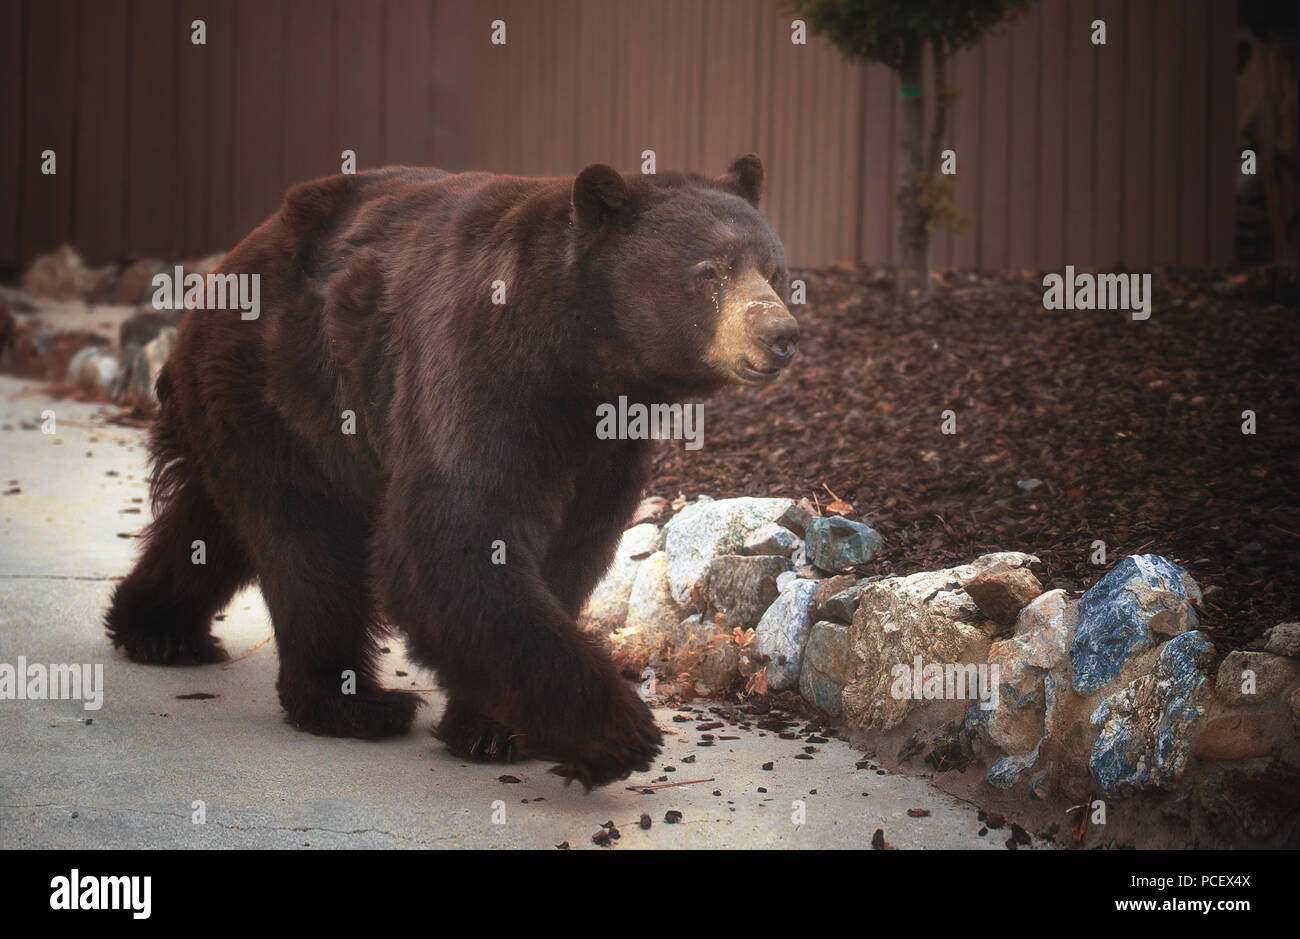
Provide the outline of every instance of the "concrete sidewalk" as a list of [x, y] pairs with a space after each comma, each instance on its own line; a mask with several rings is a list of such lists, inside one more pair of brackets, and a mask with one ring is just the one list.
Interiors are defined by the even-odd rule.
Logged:
[[[622, 834], [615, 848], [867, 848], [877, 828], [895, 848], [1005, 849], [1006, 829], [980, 836], [976, 810], [918, 779], [855, 768], [862, 755], [838, 739], [819, 745], [811, 761], [793, 758], [809, 744], [756, 730], [718, 729], [713, 747], [696, 746], [701, 734], [673, 721], [674, 709], [656, 709], [661, 727], [672, 731], [658, 769], [585, 796], [534, 761], [509, 766], [466, 763], [450, 756], [426, 731], [442, 709], [441, 695], [432, 690], [411, 735], [382, 743], [320, 738], [295, 731], [285, 723], [275, 694], [276, 654], [267, 613], [256, 588], [239, 595], [216, 628], [233, 662], [198, 669], [156, 668], [132, 664], [111, 649], [99, 622], [115, 579], [129, 571], [137, 533], [148, 518], [143, 432], [104, 424], [100, 407], [46, 398], [18, 379], [0, 378], [0, 482], [7, 494], [0, 497], [0, 663], [102, 664], [105, 691], [99, 711], [73, 700], [0, 700], [0, 848], [308, 847], [403, 848], [438, 847], [589, 848], [600, 825], [613, 820]], [[407, 662], [396, 639], [387, 663], [390, 686], [429, 689], [434, 678]], [[624, 787], [650, 785], [663, 774], [671, 780], [714, 780], [642, 794]], [[48, 408], [56, 413], [57, 435], [24, 428]], [[195, 824], [196, 801], [205, 803], [206, 821]], [[682, 812], [680, 824], [664, 824], [667, 810]], [[645, 832], [636, 823], [643, 812], [654, 821]], [[908, 817], [912, 808], [929, 809], [929, 817]]]

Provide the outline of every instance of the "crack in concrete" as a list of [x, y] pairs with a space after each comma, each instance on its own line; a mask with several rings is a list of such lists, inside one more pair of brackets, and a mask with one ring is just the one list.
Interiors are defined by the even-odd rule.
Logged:
[[[211, 824], [226, 830], [249, 831], [279, 831], [299, 833], [320, 832], [347, 835], [374, 833], [410, 843], [421, 845], [431, 845], [450, 840], [455, 840], [453, 835], [431, 841], [414, 838], [385, 830], [373, 828], [364, 828], [348, 830], [333, 829], [314, 826], [244, 825], [225, 823], [219, 820], [207, 820], [202, 825]], [[188, 819], [188, 814], [127, 807], [107, 807], [90, 805], [74, 807], [61, 803], [35, 803], [31, 804], [0, 804], [0, 809], [30, 809], [48, 807], [71, 809], [75, 811], [94, 810], [107, 812], [124, 811], [155, 815], [175, 819]]]
[[32, 574], [0, 574], [0, 579], [56, 580], [64, 580], [98, 582], [109, 582], [124, 580], [123, 575], [104, 576], [76, 575]]

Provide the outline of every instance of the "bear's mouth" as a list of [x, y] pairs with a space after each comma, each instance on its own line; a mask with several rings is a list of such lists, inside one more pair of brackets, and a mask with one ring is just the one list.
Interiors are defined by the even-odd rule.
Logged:
[[777, 377], [782, 370], [782, 366], [774, 366], [767, 368], [758, 368], [746, 358], [742, 358], [740, 362], [733, 366], [733, 372], [743, 384], [757, 385], [769, 383]]

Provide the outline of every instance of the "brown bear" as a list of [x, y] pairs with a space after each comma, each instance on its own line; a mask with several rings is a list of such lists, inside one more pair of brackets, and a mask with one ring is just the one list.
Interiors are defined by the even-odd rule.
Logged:
[[[751, 153], [715, 180], [692, 174], [622, 175], [605, 165], [590, 165], [575, 177], [541, 179], [399, 167], [314, 180], [289, 189], [279, 210], [224, 258], [220, 273], [260, 276], [260, 314], [190, 308], [157, 385], [160, 408], [151, 433], [153, 520], [134, 571], [115, 589], [105, 623], [113, 642], [137, 663], [204, 664], [226, 657], [209, 624], [237, 590], [257, 579], [270, 611], [280, 660], [277, 691], [292, 725], [317, 734], [379, 738], [407, 730], [420, 700], [414, 693], [383, 688], [376, 667], [377, 641], [391, 624], [406, 637], [412, 659], [435, 671], [449, 701], [434, 733], [461, 757], [496, 760], [527, 756], [557, 761], [554, 772], [591, 788], [649, 768], [663, 740], [649, 710], [575, 619], [607, 566], [647, 479], [648, 441], [598, 438], [597, 408], [621, 397], [648, 406], [701, 395], [729, 383], [758, 385], [772, 380], [795, 354], [798, 329], [784, 302], [789, 282], [782, 244], [757, 210], [763, 179], [762, 162]], [[207, 563], [192, 563], [196, 540], [203, 540]]]

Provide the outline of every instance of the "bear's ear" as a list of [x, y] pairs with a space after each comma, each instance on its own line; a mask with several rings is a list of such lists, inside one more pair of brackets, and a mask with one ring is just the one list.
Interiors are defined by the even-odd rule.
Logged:
[[760, 157], [754, 153], [749, 153], [733, 162], [728, 171], [720, 180], [723, 186], [744, 198], [754, 206], [758, 206], [762, 193], [764, 178], [764, 169]]
[[591, 164], [584, 168], [574, 180], [571, 199], [574, 224], [581, 230], [592, 230], [597, 228], [607, 219], [618, 212], [630, 200], [631, 194], [626, 182], [618, 172], [605, 164]]

